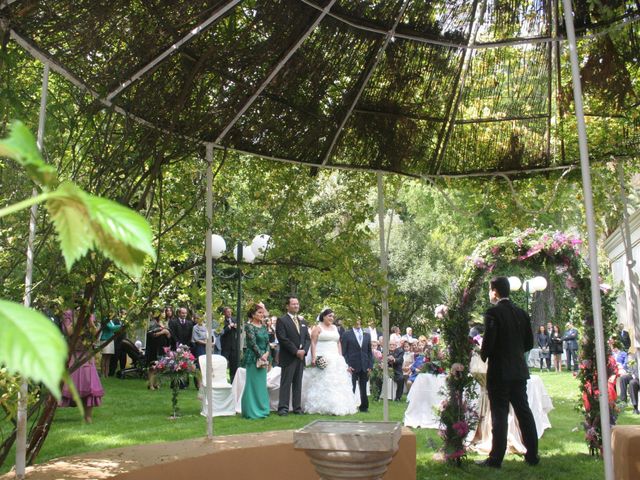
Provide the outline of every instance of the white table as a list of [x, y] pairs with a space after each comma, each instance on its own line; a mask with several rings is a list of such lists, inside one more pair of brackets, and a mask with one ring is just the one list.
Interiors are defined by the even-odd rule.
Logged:
[[[405, 412], [404, 421], [405, 426], [416, 428], [439, 428], [439, 416], [434, 410], [440, 407], [441, 403], [445, 398], [445, 375], [434, 375], [425, 373], [417, 376], [407, 397], [409, 404]], [[548, 414], [553, 408], [552, 402], [540, 377], [533, 374], [527, 384], [528, 400], [535, 419], [538, 437], [542, 437], [544, 430], [551, 427]], [[479, 452], [489, 453], [491, 446], [491, 419], [487, 394], [478, 387], [479, 399], [478, 409], [481, 419], [476, 431], [470, 432], [468, 439], [473, 442], [472, 449]], [[523, 453], [526, 451], [522, 442], [521, 434], [511, 407], [508, 422], [508, 451]]]

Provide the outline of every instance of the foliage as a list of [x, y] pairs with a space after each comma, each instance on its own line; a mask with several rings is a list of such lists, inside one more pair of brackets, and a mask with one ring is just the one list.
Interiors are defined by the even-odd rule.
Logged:
[[446, 353], [441, 344], [438, 343], [434, 344], [429, 344], [425, 347], [424, 356], [424, 362], [420, 370], [423, 373], [428, 373], [437, 375], [445, 372]]
[[[572, 291], [585, 316], [591, 311], [590, 283], [589, 270], [580, 255], [580, 247], [582, 240], [575, 236], [557, 232], [540, 231], [530, 228], [523, 231], [517, 231], [508, 236], [492, 238], [480, 243], [469, 258], [458, 283], [448, 303], [448, 310], [441, 323], [445, 340], [449, 347], [449, 364], [469, 365], [473, 344], [467, 335], [470, 316], [476, 297], [486, 281], [488, 275], [506, 265], [525, 263], [529, 265], [535, 265], [542, 270], [555, 266], [556, 272], [564, 277], [566, 287]], [[448, 408], [454, 408], [456, 412], [464, 412], [468, 408], [464, 405], [466, 396], [473, 387], [474, 381], [468, 374], [458, 377], [449, 377], [447, 382]], [[593, 347], [593, 336], [588, 334], [583, 336], [583, 342], [587, 342], [587, 346], [582, 346], [582, 358], [595, 367], [595, 351]], [[590, 426], [599, 425], [600, 414], [596, 405], [592, 403], [590, 411], [584, 416]], [[610, 332], [614, 321], [612, 308], [603, 310], [605, 327], [605, 333]], [[457, 452], [461, 449], [459, 442], [451, 444], [451, 438], [446, 436], [444, 450]], [[451, 422], [457, 417], [444, 414], [440, 419], [447, 428], [453, 428]], [[588, 317], [584, 317], [588, 328]], [[614, 302], [612, 296], [607, 302]]]

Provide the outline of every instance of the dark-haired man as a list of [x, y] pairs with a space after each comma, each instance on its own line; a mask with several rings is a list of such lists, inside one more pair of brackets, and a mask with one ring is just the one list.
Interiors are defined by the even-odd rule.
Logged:
[[513, 406], [527, 451], [524, 460], [530, 465], [539, 464], [538, 449], [538, 437], [534, 418], [528, 403], [527, 394], [527, 383], [529, 372], [525, 360], [525, 353], [533, 347], [533, 337], [530, 317], [526, 312], [513, 304], [509, 299], [510, 289], [507, 277], [496, 277], [490, 281], [489, 298], [493, 306], [485, 312], [485, 332], [481, 349], [481, 359], [488, 361], [487, 376], [487, 388], [492, 419], [492, 448], [488, 459], [478, 464], [485, 467], [500, 468], [506, 451], [507, 441], [509, 403]]
[[287, 313], [278, 319], [276, 325], [276, 334], [280, 347], [279, 360], [281, 368], [281, 375], [279, 395], [278, 415], [283, 416], [287, 415], [291, 405], [294, 414], [302, 414], [301, 404], [302, 380], [304, 368], [304, 360], [311, 343], [309, 332], [305, 321], [298, 313], [300, 308], [298, 299], [294, 297], [288, 297], [286, 305]]

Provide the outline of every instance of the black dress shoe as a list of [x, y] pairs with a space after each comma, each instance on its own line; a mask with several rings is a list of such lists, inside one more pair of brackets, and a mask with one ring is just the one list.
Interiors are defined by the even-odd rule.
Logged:
[[501, 465], [496, 463], [490, 459], [486, 459], [483, 461], [476, 461], [475, 464], [476, 466], [500, 469]]
[[525, 455], [525, 462], [529, 465], [531, 466], [535, 466], [539, 464], [540, 462], [540, 457], [538, 456], [533, 457], [535, 458], [527, 458]]
[[359, 409], [360, 413], [369, 413], [369, 410], [367, 409]]
[[279, 411], [277, 412], [278, 416], [287, 416], [288, 414], [288, 412], [286, 411]]
[[637, 415], [640, 414], [640, 411], [636, 408], [634, 408], [632, 413]]
[[292, 413], [295, 415], [301, 415], [304, 413], [301, 411], [293, 411]]

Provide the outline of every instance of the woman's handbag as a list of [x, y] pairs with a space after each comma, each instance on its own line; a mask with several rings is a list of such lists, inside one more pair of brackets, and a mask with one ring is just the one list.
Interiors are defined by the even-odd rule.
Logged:
[[261, 356], [260, 358], [258, 358], [256, 362], [256, 366], [258, 369], [263, 368], [268, 366], [269, 364], [268, 360], [264, 360]]

